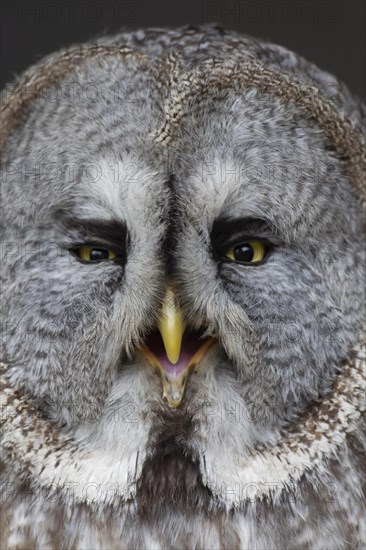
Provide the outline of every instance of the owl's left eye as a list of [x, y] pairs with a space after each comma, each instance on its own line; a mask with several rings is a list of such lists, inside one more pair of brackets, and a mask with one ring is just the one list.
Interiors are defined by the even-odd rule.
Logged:
[[239, 263], [248, 264], [257, 264], [263, 261], [267, 254], [268, 248], [266, 244], [260, 241], [247, 241], [233, 246], [226, 251], [225, 256], [230, 259]]
[[112, 250], [108, 248], [95, 247], [89, 246], [81, 246], [73, 249], [74, 254], [81, 260], [85, 262], [99, 262], [107, 260], [112, 260], [117, 258], [117, 254]]

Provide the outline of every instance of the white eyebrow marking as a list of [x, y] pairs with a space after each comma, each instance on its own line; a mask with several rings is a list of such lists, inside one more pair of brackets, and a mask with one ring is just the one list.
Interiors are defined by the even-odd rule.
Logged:
[[131, 155], [127, 155], [118, 160], [105, 158], [89, 163], [83, 171], [81, 180], [77, 183], [72, 191], [73, 197], [78, 205], [78, 216], [90, 219], [103, 219], [108, 220], [113, 219], [134, 222], [141, 217], [144, 202], [148, 201], [148, 188], [155, 187], [155, 193], [159, 193], [159, 183], [164, 186], [164, 180], [162, 174], [148, 166], [146, 162]]

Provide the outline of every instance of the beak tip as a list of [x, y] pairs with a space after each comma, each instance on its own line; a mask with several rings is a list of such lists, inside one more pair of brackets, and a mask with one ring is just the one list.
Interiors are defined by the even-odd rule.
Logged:
[[172, 364], [174, 365], [178, 362], [180, 355], [180, 349], [179, 352], [173, 352], [167, 353], [167, 357]]

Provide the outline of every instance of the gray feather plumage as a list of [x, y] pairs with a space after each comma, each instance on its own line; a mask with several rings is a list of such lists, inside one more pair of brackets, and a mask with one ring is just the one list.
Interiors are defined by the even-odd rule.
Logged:
[[[364, 448], [359, 416], [352, 417], [350, 434], [336, 455], [318, 462], [292, 488], [271, 472], [260, 483], [283, 483], [275, 499], [254, 484], [254, 498], [246, 498], [254, 449], [273, 446], [319, 400], [330, 394], [343, 364], [359, 341], [364, 315], [364, 220], [358, 193], [343, 158], [318, 121], [295, 103], [252, 85], [244, 88], [232, 75], [244, 64], [257, 63], [304, 86], [313, 86], [331, 107], [351, 129], [363, 126], [365, 108], [337, 79], [283, 48], [208, 26], [196, 29], [138, 31], [101, 39], [99, 45], [126, 46], [133, 54], [87, 57], [32, 100], [22, 121], [5, 139], [2, 193], [2, 290], [3, 358], [7, 383], [32, 400], [53, 429], [70, 439], [78, 450], [93, 453], [74, 497], [64, 489], [72, 475], [66, 470], [55, 495], [48, 497], [26, 478], [16, 477], [5, 459], [5, 547], [16, 548], [362, 548], [364, 501], [360, 489]], [[172, 415], [162, 397], [160, 379], [135, 350], [155, 325], [168, 274], [174, 281], [187, 322], [194, 328], [205, 328], [219, 340], [189, 379], [183, 409]], [[212, 230], [218, 219], [253, 218], [266, 221], [258, 230], [275, 245], [265, 265], [245, 267], [219, 261], [212, 246]], [[70, 255], [69, 248], [92, 237], [75, 219], [113, 220], [125, 225], [130, 236], [126, 265], [84, 265]], [[98, 491], [108, 479], [121, 502], [116, 509]], [[225, 79], [215, 87], [204, 85], [222, 64]], [[168, 458], [167, 443], [192, 459]], [[97, 495], [91, 503], [84, 490], [87, 483], [96, 483]]]

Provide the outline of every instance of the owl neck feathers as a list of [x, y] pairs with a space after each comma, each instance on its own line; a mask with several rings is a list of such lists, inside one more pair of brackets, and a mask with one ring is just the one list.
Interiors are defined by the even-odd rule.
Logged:
[[[29, 397], [19, 390], [12, 387], [7, 380], [7, 366], [1, 362], [2, 438], [4, 465], [10, 464], [17, 483], [45, 491], [50, 499], [54, 494], [66, 497], [72, 487], [74, 502], [89, 503], [90, 496], [85, 491], [85, 484], [96, 482], [98, 486], [98, 501], [113, 506], [129, 501], [135, 497], [135, 482], [139, 475], [136, 466], [136, 457], [127, 457], [125, 461], [108, 456], [107, 452], [92, 450], [81, 447], [44, 417]], [[257, 498], [278, 498], [282, 492], [299, 483], [306, 474], [315, 470], [322, 471], [327, 460], [335, 459], [346, 445], [348, 437], [355, 433], [365, 405], [366, 340], [364, 339], [352, 352], [334, 383], [331, 393], [314, 403], [311, 408], [283, 433], [277, 443], [269, 446], [258, 446], [249, 457], [242, 460], [239, 469], [225, 478], [225, 496], [222, 492], [223, 481], [215, 483], [215, 474], [206, 469], [202, 474], [203, 483], [207, 483], [218, 502], [229, 507], [239, 506], [240, 502], [234, 494], [232, 500], [227, 493], [228, 485], [237, 483], [255, 485]], [[123, 481], [111, 491], [111, 481], [115, 478]]]

